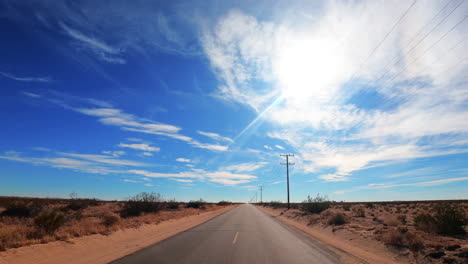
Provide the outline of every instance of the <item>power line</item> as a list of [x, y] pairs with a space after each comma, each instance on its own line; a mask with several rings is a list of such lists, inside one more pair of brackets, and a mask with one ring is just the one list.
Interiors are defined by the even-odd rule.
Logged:
[[[422, 38], [409, 50], [406, 53], [406, 55], [410, 54], [413, 50], [414, 51], [417, 46], [423, 41], [437, 28], [451, 15], [453, 14], [453, 12], [466, 0], [463, 0], [457, 4], [454, 9], [453, 9], [440, 21]], [[391, 67], [390, 67], [374, 82], [377, 82], [383, 78], [391, 69]], [[399, 56], [401, 57], [396, 61], [389, 64], [395, 65], [399, 63], [403, 58], [403, 56]], [[388, 63], [384, 68], [389, 65]]]
[[395, 23], [390, 30], [378, 44], [371, 52], [364, 61], [360, 65], [358, 68], [345, 83], [345, 88], [347, 84], [348, 84], [356, 77], [357, 73], [361, 70], [363, 66], [367, 64], [367, 62], [375, 53], [378, 49], [385, 41], [388, 37], [395, 29], [401, 22], [415, 4], [416, 4], [417, 0], [414, 0], [413, 2], [399, 18]]
[[281, 156], [286, 158], [286, 163], [281, 163], [282, 165], [286, 165], [287, 173], [287, 199], [288, 209], [290, 209], [290, 196], [289, 179], [289, 165], [294, 165], [294, 163], [290, 163], [289, 161], [289, 157], [294, 157], [294, 154], [283, 154], [279, 156]]

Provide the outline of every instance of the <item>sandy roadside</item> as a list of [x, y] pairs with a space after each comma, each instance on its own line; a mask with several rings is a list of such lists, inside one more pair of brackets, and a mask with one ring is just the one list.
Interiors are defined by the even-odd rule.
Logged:
[[275, 209], [259, 206], [257, 206], [258, 209], [274, 217], [284, 223], [290, 226], [298, 229], [306, 233], [315, 239], [321, 242], [326, 246], [333, 250], [342, 257], [342, 263], [377, 263], [386, 264], [409, 263], [399, 257], [397, 260], [396, 256], [374, 241], [363, 240], [358, 237], [334, 234], [331, 230], [324, 230], [323, 228], [319, 227], [308, 226], [307, 223], [302, 222], [291, 219], [279, 214], [286, 209]]
[[158, 224], [154, 224], [142, 225], [141, 227], [116, 231], [107, 236], [101, 235], [94, 235], [77, 238], [72, 239], [68, 241], [58, 241], [45, 244], [41, 244], [33, 245], [16, 249], [11, 249], [5, 252], [0, 252], [0, 264], [11, 264], [15, 263], [28, 264], [79, 264], [83, 263], [90, 264], [107, 263], [111, 261], [122, 257], [151, 245], [172, 236], [205, 222], [230, 210], [236, 206], [228, 206], [218, 210], [206, 212], [177, 219], [165, 221]]

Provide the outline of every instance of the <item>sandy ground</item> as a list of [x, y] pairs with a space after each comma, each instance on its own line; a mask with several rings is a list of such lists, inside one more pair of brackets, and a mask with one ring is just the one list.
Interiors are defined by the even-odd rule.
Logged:
[[275, 217], [282, 222], [288, 225], [298, 229], [306, 233], [315, 239], [321, 242], [326, 246], [333, 250], [342, 257], [343, 263], [377, 263], [382, 264], [405, 263], [410, 263], [405, 259], [387, 250], [383, 245], [379, 244], [374, 241], [365, 239], [359, 236], [343, 230], [335, 233], [332, 227], [325, 228], [316, 226], [309, 226], [308, 223], [299, 219], [293, 219], [287, 216], [287, 213], [282, 213], [286, 209], [274, 209], [267, 207], [258, 206], [259, 209], [266, 213]]
[[228, 206], [221, 209], [202, 213], [182, 218], [164, 221], [158, 224], [148, 224], [135, 228], [121, 230], [114, 232], [109, 235], [94, 235], [71, 239], [68, 241], [59, 241], [43, 244], [33, 245], [16, 249], [11, 249], [4, 252], [0, 252], [0, 264], [11, 264], [15, 263], [28, 264], [61, 264], [65, 263], [70, 264], [77, 264], [82, 263], [90, 264], [107, 263], [111, 261], [122, 257], [144, 248], [207, 221], [235, 207], [236, 206]]

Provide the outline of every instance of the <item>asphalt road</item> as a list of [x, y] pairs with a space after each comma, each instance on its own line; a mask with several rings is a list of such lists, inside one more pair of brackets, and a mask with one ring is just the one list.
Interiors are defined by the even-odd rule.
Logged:
[[202, 263], [211, 264], [234, 263], [245, 264], [249, 263], [264, 264], [286, 263], [290, 264], [303, 263], [340, 263], [339, 257], [334, 253], [308, 237], [304, 234], [289, 227], [251, 205], [245, 204], [227, 212], [198, 226], [113, 262], [115, 264], [153, 263], [157, 264]]

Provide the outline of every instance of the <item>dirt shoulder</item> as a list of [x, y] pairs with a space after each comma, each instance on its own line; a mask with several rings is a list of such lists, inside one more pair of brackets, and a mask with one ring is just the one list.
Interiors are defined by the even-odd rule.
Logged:
[[205, 212], [176, 219], [171, 219], [155, 224], [145, 224], [136, 228], [129, 228], [116, 231], [108, 235], [103, 235], [99, 234], [70, 239], [66, 241], [58, 241], [45, 244], [39, 244], [0, 252], [0, 263], [5, 264], [9, 263], [38, 264], [44, 263], [51, 264], [60, 264], [64, 263], [71, 264], [88, 263], [86, 264], [101, 263], [107, 263], [113, 260], [120, 258], [184, 231], [207, 221], [234, 208], [236, 206], [227, 206], [216, 210]]
[[315, 239], [321, 242], [326, 246], [333, 250], [342, 257], [342, 263], [380, 263], [384, 264], [403, 263], [410, 263], [407, 259], [391, 252], [383, 245], [371, 240], [365, 239], [358, 235], [344, 230], [336, 230], [332, 227], [327, 227], [313, 226], [308, 223], [306, 218], [298, 217], [297, 210], [274, 209], [267, 207], [257, 206], [258, 209], [276, 218], [282, 222], [290, 226], [298, 229], [306, 233]]

